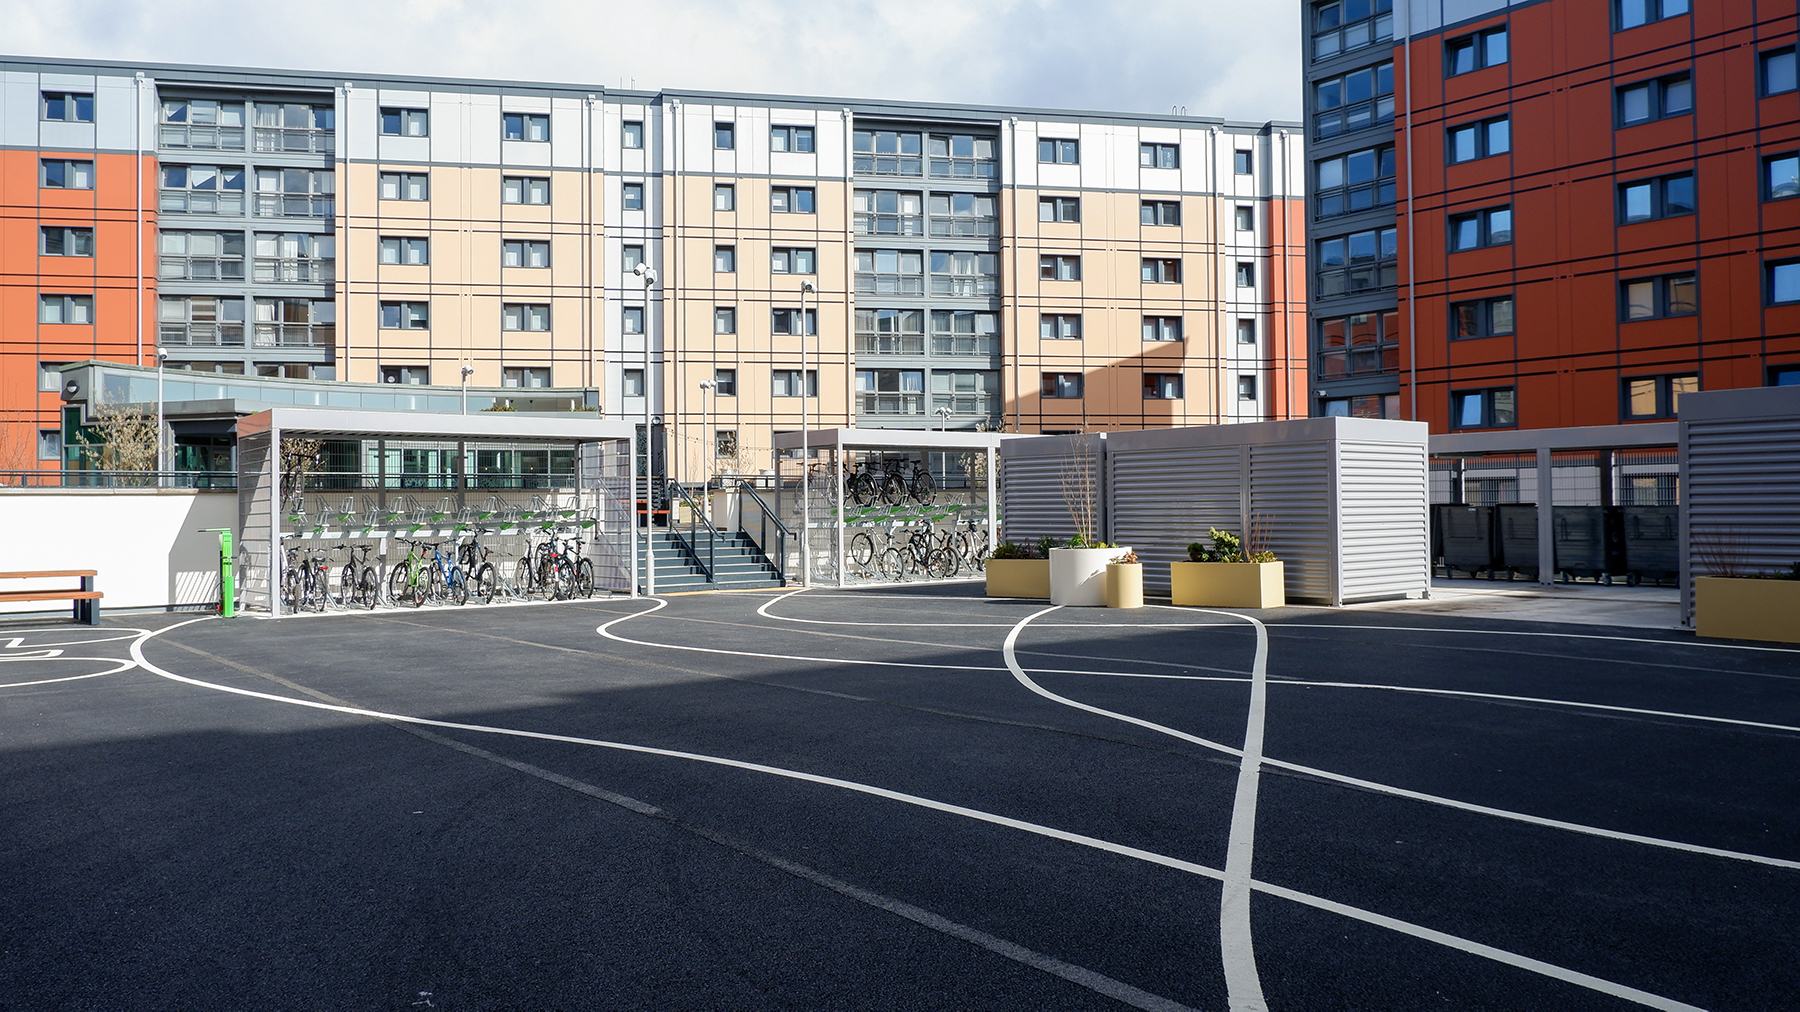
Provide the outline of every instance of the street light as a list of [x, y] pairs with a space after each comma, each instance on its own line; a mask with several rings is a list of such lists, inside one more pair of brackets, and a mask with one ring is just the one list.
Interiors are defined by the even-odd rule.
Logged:
[[706, 495], [710, 485], [710, 470], [711, 456], [717, 451], [712, 448], [714, 437], [711, 432], [709, 401], [709, 394], [716, 389], [716, 379], [708, 379], [698, 382], [702, 393], [703, 408], [702, 455], [702, 496]]
[[806, 294], [811, 291], [814, 295], [815, 314], [817, 310], [817, 289], [811, 281], [803, 281], [800, 287], [800, 305], [799, 322], [802, 353], [802, 365], [800, 381], [800, 393], [802, 401], [801, 489], [802, 507], [802, 547], [803, 585], [810, 587], [812, 571], [810, 556], [811, 531], [810, 526], [810, 465], [808, 403], [810, 376], [807, 366], [806, 343], [808, 320], [806, 309]]
[[[653, 455], [651, 442], [653, 431], [651, 397], [651, 353], [648, 326], [641, 335], [644, 343], [644, 364], [641, 391], [644, 402], [644, 465], [645, 511], [644, 515], [645, 571], [645, 595], [654, 595], [655, 589], [653, 527]], [[633, 274], [643, 280], [646, 293], [657, 283], [657, 272], [641, 260], [633, 269]]]
[[469, 380], [474, 370], [471, 365], [464, 363], [461, 368], [462, 392], [462, 414], [466, 416], [468, 412], [468, 407], [467, 392]]
[[155, 459], [156, 485], [161, 488], [164, 484], [164, 460], [165, 456], [164, 439], [164, 370], [168, 352], [159, 346], [156, 351], [158, 364], [157, 381], [156, 450]]
[[947, 431], [947, 424], [952, 411], [950, 407], [946, 406], [941, 406], [936, 409], [934, 413], [940, 417], [940, 431], [943, 432]]

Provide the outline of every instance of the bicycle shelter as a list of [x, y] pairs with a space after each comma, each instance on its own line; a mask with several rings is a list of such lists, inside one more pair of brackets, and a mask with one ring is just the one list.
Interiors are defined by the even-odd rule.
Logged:
[[[964, 534], [984, 546], [992, 546], [998, 530], [999, 504], [994, 476], [1000, 442], [1011, 435], [964, 431], [835, 428], [805, 433], [809, 457], [800, 457], [801, 431], [778, 432], [773, 437], [775, 481], [773, 509], [788, 529], [805, 532], [804, 545], [798, 538], [788, 547], [787, 572], [802, 572], [807, 548], [812, 562], [807, 584], [845, 587], [944, 578], [909, 567], [885, 573], [878, 562], [885, 548], [929, 524], [936, 539]], [[979, 578], [981, 570], [962, 564], [949, 579]], [[853, 551], [858, 543], [868, 551]]]
[[523, 550], [532, 537], [560, 529], [586, 541], [581, 554], [594, 563], [596, 589], [632, 593], [639, 550], [632, 523], [632, 423], [585, 416], [548, 417], [497, 412], [458, 414], [277, 407], [238, 419], [238, 585], [244, 606], [280, 617], [285, 609], [280, 593], [285, 565], [284, 540], [318, 548], [371, 543], [384, 580], [398, 539], [455, 539], [477, 531], [492, 548]]

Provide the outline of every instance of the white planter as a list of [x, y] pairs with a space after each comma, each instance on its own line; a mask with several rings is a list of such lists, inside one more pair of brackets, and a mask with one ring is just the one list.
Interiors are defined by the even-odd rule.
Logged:
[[1106, 567], [1111, 561], [1130, 550], [1126, 545], [1110, 548], [1053, 548], [1050, 552], [1050, 587], [1052, 603], [1058, 605], [1101, 607], [1105, 605]]
[[722, 531], [734, 531], [739, 527], [740, 505], [740, 492], [734, 491], [714, 491], [711, 495], [711, 521], [715, 527]]

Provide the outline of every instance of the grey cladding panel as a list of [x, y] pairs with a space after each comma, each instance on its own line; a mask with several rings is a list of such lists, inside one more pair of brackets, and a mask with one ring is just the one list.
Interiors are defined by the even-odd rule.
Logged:
[[1033, 542], [1046, 536], [1064, 540], [1072, 534], [1074, 525], [1063, 497], [1061, 486], [1062, 462], [1055, 457], [1002, 457], [1000, 464], [1002, 541]]
[[1331, 479], [1330, 442], [1254, 445], [1250, 446], [1250, 525], [1266, 530], [1267, 545], [1283, 563], [1287, 596], [1299, 600], [1332, 602], [1335, 598], [1333, 574], [1336, 562]]
[[1161, 593], [1169, 592], [1169, 563], [1187, 560], [1186, 546], [1193, 541], [1206, 541], [1208, 527], [1237, 530], [1241, 524], [1242, 453], [1239, 447], [1193, 447], [1189, 446], [1110, 452], [1108, 493], [1113, 542], [1132, 547], [1146, 567], [1144, 575], [1146, 587]]
[[1789, 568], [1800, 560], [1800, 417], [1757, 417], [1753, 418], [1694, 421], [1687, 424], [1685, 505], [1688, 511], [1692, 575], [1707, 575], [1707, 557], [1721, 551], [1732, 555], [1740, 568], [1753, 571]]
[[1342, 601], [1401, 596], [1427, 590], [1427, 517], [1426, 460], [1423, 448], [1415, 445], [1352, 442], [1346, 441], [1339, 444], [1339, 482]]

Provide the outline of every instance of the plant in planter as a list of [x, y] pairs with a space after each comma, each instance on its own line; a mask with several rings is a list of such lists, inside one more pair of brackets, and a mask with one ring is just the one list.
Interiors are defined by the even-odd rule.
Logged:
[[1065, 544], [1049, 551], [1051, 571], [1051, 601], [1057, 605], [1098, 606], [1105, 604], [1107, 565], [1117, 553], [1116, 548], [1098, 540], [1099, 500], [1099, 464], [1096, 458], [1097, 435], [1073, 436], [1062, 466], [1061, 489], [1075, 531]]
[[996, 548], [984, 567], [987, 596], [1044, 599], [1050, 598], [1050, 564], [1045, 552], [1039, 552], [1033, 544], [1005, 542]]
[[1272, 608], [1285, 606], [1284, 569], [1272, 551], [1266, 548], [1267, 526], [1258, 518], [1252, 518], [1248, 540], [1232, 532], [1209, 527], [1210, 548], [1200, 541], [1188, 545], [1189, 562], [1171, 563], [1171, 600], [1175, 605], [1226, 607]]
[[1105, 581], [1105, 605], [1110, 608], [1139, 608], [1143, 606], [1143, 566], [1133, 550], [1128, 549], [1107, 563]]

